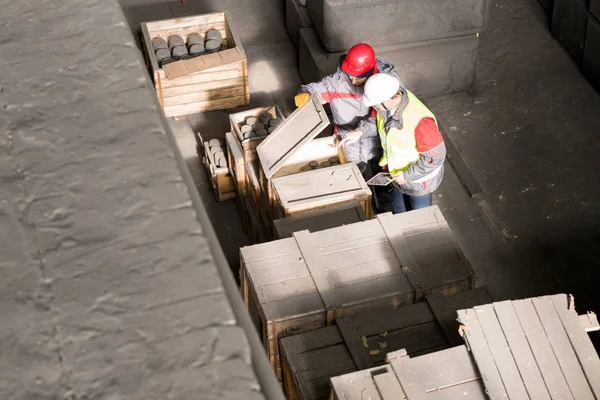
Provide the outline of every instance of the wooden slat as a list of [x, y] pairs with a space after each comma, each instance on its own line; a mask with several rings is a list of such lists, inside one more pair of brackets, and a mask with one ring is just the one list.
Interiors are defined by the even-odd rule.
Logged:
[[310, 272], [315, 285], [324, 303], [326, 308], [328, 308], [335, 305], [335, 298], [329, 283], [326, 271], [326, 266], [321, 264], [321, 259], [318, 252], [316, 244], [312, 236], [309, 231], [305, 230], [306, 231], [295, 232], [293, 236]]
[[284, 320], [315, 314], [323, 315], [323, 323], [320, 327], [325, 326], [325, 308], [321, 297], [317, 292], [304, 295], [264, 304], [262, 305], [263, 311], [267, 320]]
[[164, 107], [168, 107], [188, 104], [192, 103], [212, 101], [217, 100], [234, 97], [239, 97], [243, 95], [244, 91], [243, 87], [235, 87], [231, 88], [225, 88], [208, 91], [204, 91], [172, 97], [165, 97], [163, 92], [163, 103]]
[[365, 370], [341, 376], [331, 378], [332, 392], [336, 397], [334, 398], [341, 400], [389, 400], [387, 399], [382, 399], [376, 386], [371, 374], [371, 370]]
[[220, 22], [218, 23], [210, 24], [202, 26], [193, 26], [177, 28], [168, 29], [156, 31], [151, 31], [150, 35], [152, 39], [159, 37], [163, 39], [168, 41], [169, 37], [176, 35], [181, 36], [185, 41], [190, 34], [195, 33], [205, 36], [207, 31], [212, 30], [218, 30], [221, 34], [223, 38], [223, 49], [226, 49], [230, 47], [227, 38], [227, 34], [224, 22]]
[[202, 83], [233, 79], [243, 77], [243, 70], [241, 65], [241, 61], [221, 66], [190, 74], [178, 77], [174, 79], [168, 79], [163, 69], [154, 72], [160, 77], [163, 90], [166, 88], [184, 86]]
[[190, 103], [182, 105], [170, 106], [164, 108], [165, 116], [177, 116], [208, 111], [217, 110], [236, 107], [244, 104], [245, 101], [244, 96], [235, 96], [222, 99], [197, 102]]
[[225, 13], [213, 13], [207, 14], [186, 17], [182, 17], [173, 19], [167, 19], [151, 22], [147, 22], [148, 30], [152, 32], [160, 30], [173, 29], [173, 28], [195, 26], [200, 25], [217, 23], [225, 21]]
[[255, 269], [252, 274], [253, 280], [257, 286], [276, 284], [283, 286], [289, 281], [304, 277], [310, 277], [310, 273], [306, 267], [306, 265], [303, 260], [297, 260], [293, 262], [285, 264], [279, 264], [266, 268]]
[[221, 89], [242, 88], [243, 84], [243, 76], [238, 76], [231, 79], [222, 79], [179, 86], [174, 86], [162, 87], [163, 98], [166, 98], [192, 94], [199, 92], [209, 91]]
[[477, 305], [481, 305], [491, 303], [492, 301], [485, 288], [479, 288], [464, 291], [450, 296], [444, 296], [440, 294], [427, 295], [426, 300], [449, 341], [451, 345], [456, 346], [464, 343], [459, 333], [459, 324], [457, 320], [457, 310], [471, 308]]
[[531, 300], [518, 300], [512, 302], [512, 304], [536, 361], [550, 395], [552, 399], [574, 399], [554, 354]]
[[600, 398], [600, 360], [598, 355], [586, 332], [580, 327], [577, 315], [574, 310], [565, 307], [567, 303], [566, 294], [552, 296], [553, 303], [574, 350], [576, 354], [590, 386], [596, 398]]
[[[508, 394], [508, 398], [515, 399], [527, 399], [528, 395], [526, 390], [518, 368], [514, 359], [495, 313], [493, 305], [490, 304], [474, 307], [474, 314], [481, 329], [499, 373], [504, 387], [501, 392], [494, 392], [489, 390], [490, 395], [494, 398]], [[470, 321], [467, 329], [472, 331], [475, 321]], [[468, 342], [471, 346], [471, 341]]]
[[357, 237], [364, 238], [385, 235], [378, 220], [368, 220], [360, 223], [347, 225], [342, 228], [335, 228], [328, 230], [313, 233], [315, 240], [323, 250], [326, 253], [335, 251], [337, 247], [351, 240], [356, 240]]
[[373, 376], [373, 377], [379, 393], [383, 400], [390, 400], [403, 399], [405, 396], [404, 392], [394, 373], [392, 372], [386, 372], [384, 373], [377, 374]]
[[257, 296], [261, 304], [297, 297], [312, 293], [316, 293], [317, 290], [314, 284], [313, 279], [310, 275], [294, 279], [290, 279], [284, 286], [279, 282], [262, 286], [255, 287], [257, 294]]
[[475, 310], [470, 309], [458, 311], [459, 320], [464, 327], [464, 336], [471, 350], [481, 374], [486, 388], [491, 397], [495, 399], [499, 399], [508, 398], [508, 394], [504, 385], [493, 355], [489, 348], [483, 331], [479, 323]]
[[417, 298], [420, 298], [423, 290], [428, 284], [427, 280], [404, 236], [401, 226], [396, 219], [394, 219], [391, 213], [377, 214], [377, 218], [383, 230], [391, 243], [399, 262], [402, 266], [409, 281], [415, 290]]
[[550, 296], [532, 299], [535, 308], [551, 346], [573, 395], [577, 399], [588, 399], [593, 400], [594, 397], [590, 388], [566, 333], [562, 325], [559, 317]]

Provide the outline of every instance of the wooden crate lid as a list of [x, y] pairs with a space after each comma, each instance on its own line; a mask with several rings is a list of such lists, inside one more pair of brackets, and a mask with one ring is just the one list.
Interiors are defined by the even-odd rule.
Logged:
[[323, 107], [316, 96], [312, 95], [309, 101], [304, 105], [298, 108], [284, 121], [257, 147], [257, 152], [265, 175], [269, 180], [297, 150], [306, 143], [314, 138], [330, 124], [329, 120]]
[[458, 317], [465, 340], [481, 372], [486, 389], [492, 399], [506, 398], [589, 399], [600, 398], [600, 360], [586, 331], [600, 329], [595, 314], [578, 315], [574, 309], [572, 297], [568, 299], [565, 293], [522, 300], [498, 302], [458, 311]]

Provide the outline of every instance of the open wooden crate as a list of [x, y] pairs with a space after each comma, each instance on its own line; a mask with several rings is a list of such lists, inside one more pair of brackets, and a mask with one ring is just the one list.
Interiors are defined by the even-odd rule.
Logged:
[[329, 125], [329, 120], [323, 107], [316, 96], [311, 96], [310, 101], [298, 108], [273, 132], [256, 148], [261, 165], [260, 174], [260, 182], [267, 196], [273, 219], [280, 218], [330, 206], [357, 201], [363, 206], [367, 218], [371, 218], [371, 192], [357, 168], [348, 163], [342, 147], [337, 147], [331, 138], [314, 139]]
[[[215, 161], [211, 150], [210, 141], [203, 141], [201, 145], [203, 150], [202, 160], [208, 172], [212, 187], [216, 200], [220, 202], [235, 198], [237, 195], [233, 179], [227, 164], [219, 166]], [[219, 141], [224, 154], [224, 158], [227, 159], [227, 149], [224, 141]]]
[[[405, 349], [410, 358], [463, 344], [457, 320], [457, 310], [493, 302], [484, 288], [478, 288], [447, 296], [437, 295], [427, 296], [425, 301], [394, 309], [363, 313], [353, 316], [338, 318], [335, 325], [296, 335], [282, 338], [280, 344], [284, 391], [288, 400], [315, 400], [327, 398], [330, 392], [329, 378], [355, 371], [376, 367], [384, 364], [387, 354], [398, 350]], [[453, 321], [451, 330], [446, 329], [449, 321]]]
[[[247, 63], [241, 42], [237, 39], [228, 13], [214, 13], [194, 16], [142, 23], [141, 27], [147, 62], [155, 85], [157, 95], [167, 117], [175, 117], [212, 110], [228, 109], [249, 103], [249, 91]], [[181, 35], [186, 41], [189, 34], [196, 33], [203, 35], [208, 31], [216, 28], [221, 32], [223, 39], [223, 48], [237, 48], [244, 60], [226, 64], [172, 79], [168, 79], [164, 69], [160, 67], [152, 47], [152, 39], [157, 38], [168, 40], [171, 35]]]
[[281, 380], [281, 369], [278, 345], [279, 338], [331, 325], [338, 317], [356, 314], [361, 311], [398, 307], [420, 301], [425, 294], [453, 294], [473, 287], [474, 280], [471, 268], [438, 208], [435, 206], [402, 214], [381, 214], [375, 219], [313, 233], [306, 231], [296, 232], [293, 237], [241, 249], [241, 262], [240, 277], [242, 294], [249, 312], [253, 315], [276, 374]]
[[240, 125], [243, 124], [248, 117], [253, 117], [257, 118], [261, 115], [268, 112], [274, 118], [278, 118], [283, 121], [286, 119], [283, 114], [279, 106], [275, 105], [276, 106], [266, 106], [231, 114], [229, 116], [231, 131], [242, 147], [245, 161], [250, 162], [254, 161], [258, 159], [256, 152], [257, 146], [265, 140], [269, 135], [262, 137], [258, 137], [244, 138], [242, 133], [240, 130]]

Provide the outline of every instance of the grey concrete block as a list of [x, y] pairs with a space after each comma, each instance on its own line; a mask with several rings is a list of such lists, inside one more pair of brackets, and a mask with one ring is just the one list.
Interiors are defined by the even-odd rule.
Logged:
[[386, 46], [446, 38], [483, 32], [487, 29], [491, 10], [491, 0], [374, 0], [359, 2], [355, 0], [309, 0], [308, 5], [308, 12], [321, 39], [325, 49], [330, 52], [338, 52], [347, 50], [353, 45], [360, 42], [368, 43], [373, 46]]
[[551, 25], [551, 30], [553, 34], [565, 49], [572, 57], [579, 67], [582, 63], [589, 15], [586, 4], [584, 0], [555, 0]]
[[600, 22], [594, 18], [590, 17], [587, 28], [586, 42], [585, 46], [582, 69], [584, 75], [593, 86], [600, 92]]
[[300, 29], [310, 27], [312, 26], [312, 22], [310, 19], [307, 8], [301, 5], [298, 0], [286, 0], [285, 7], [286, 26], [289, 35], [296, 49], [298, 49], [299, 43], [299, 33]]
[[[406, 86], [418, 96], [425, 97], [460, 92], [470, 89], [475, 81], [475, 76], [478, 41], [477, 35], [469, 35], [460, 37], [395, 46], [375, 48], [377, 55], [393, 63]], [[313, 27], [300, 30], [299, 71], [304, 82], [311, 82], [319, 80], [335, 71], [339, 58], [343, 53], [329, 53], [323, 47]]]

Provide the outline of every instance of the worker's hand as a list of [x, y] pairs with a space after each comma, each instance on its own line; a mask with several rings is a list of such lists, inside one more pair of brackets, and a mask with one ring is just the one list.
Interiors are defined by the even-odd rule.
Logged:
[[298, 93], [294, 98], [295, 103], [296, 107], [300, 107], [307, 103], [308, 102], [310, 98], [310, 94], [306, 93]]
[[399, 171], [392, 175], [396, 183], [400, 185], [404, 184], [407, 182], [405, 178], [404, 177], [404, 173], [401, 171]]
[[347, 144], [351, 144], [359, 140], [363, 133], [359, 130], [355, 130], [347, 133], [344, 137], [339, 143], [340, 146], [343, 146]]

